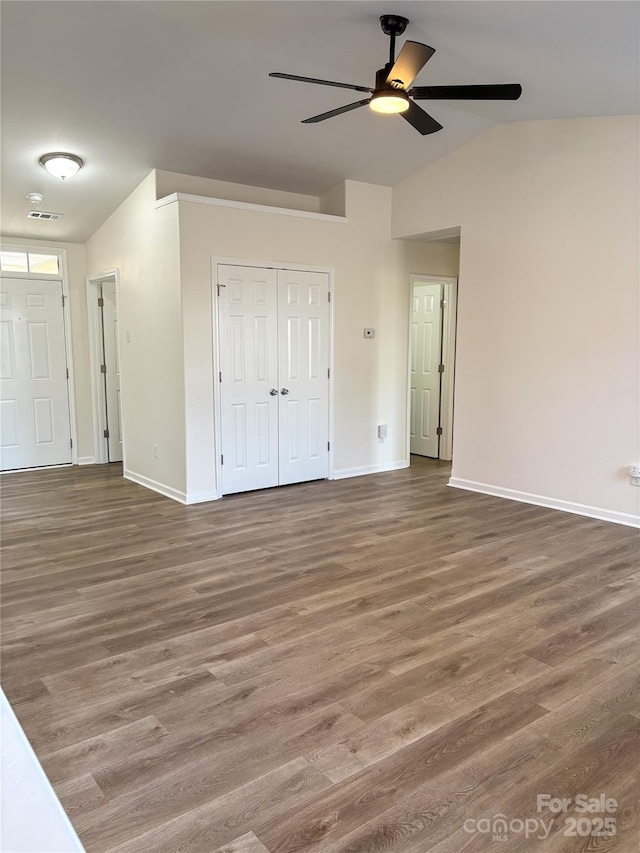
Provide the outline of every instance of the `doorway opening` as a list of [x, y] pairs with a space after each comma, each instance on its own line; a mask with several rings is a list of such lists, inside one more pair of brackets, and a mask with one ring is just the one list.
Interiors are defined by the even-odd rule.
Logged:
[[118, 275], [116, 270], [87, 280], [87, 301], [90, 330], [90, 345], [95, 457], [93, 461], [99, 464], [105, 463], [122, 462], [124, 454], [123, 443], [120, 386], [120, 364], [118, 326]]
[[411, 278], [410, 342], [408, 415], [409, 431], [408, 443], [410, 455], [451, 461], [453, 444], [453, 404], [457, 291], [457, 278], [451, 277], [414, 274]]

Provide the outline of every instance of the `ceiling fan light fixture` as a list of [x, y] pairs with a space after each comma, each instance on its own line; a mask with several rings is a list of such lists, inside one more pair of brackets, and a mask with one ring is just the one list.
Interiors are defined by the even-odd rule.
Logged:
[[402, 113], [409, 109], [410, 103], [408, 96], [401, 90], [385, 91], [374, 94], [369, 103], [370, 108], [376, 112], [384, 114], [397, 114]]
[[63, 180], [74, 176], [84, 164], [81, 158], [72, 154], [61, 152], [56, 152], [43, 155], [38, 162], [53, 176]]

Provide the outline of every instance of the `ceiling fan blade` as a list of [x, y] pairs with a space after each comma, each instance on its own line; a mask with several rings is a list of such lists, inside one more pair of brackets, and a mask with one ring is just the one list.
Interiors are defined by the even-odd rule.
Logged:
[[522, 92], [521, 84], [497, 84], [495, 85], [470, 85], [436, 86], [414, 87], [408, 94], [412, 97], [418, 99], [456, 99], [479, 100], [517, 100]]
[[435, 52], [435, 49], [426, 45], [414, 41], [406, 40], [387, 77], [386, 83], [390, 84], [394, 81], [402, 81], [402, 88], [406, 90], [410, 86], [417, 75]]
[[415, 103], [410, 102], [409, 109], [402, 113], [402, 117], [410, 123], [417, 131], [423, 135], [427, 135], [438, 131], [442, 129], [442, 125]]
[[369, 87], [365, 87], [353, 84], [348, 84], [301, 76], [275, 72], [269, 74], [269, 77], [291, 80], [296, 81], [316, 84], [335, 87], [364, 92], [373, 92], [373, 89]]
[[365, 105], [369, 103], [370, 99], [367, 98], [357, 102], [314, 116], [302, 121], [302, 123], [316, 123], [327, 119], [350, 111]]

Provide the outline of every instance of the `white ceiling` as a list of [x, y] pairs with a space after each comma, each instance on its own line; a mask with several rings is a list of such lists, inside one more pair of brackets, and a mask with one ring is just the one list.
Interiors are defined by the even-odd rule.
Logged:
[[[346, 178], [382, 184], [395, 183], [502, 121], [638, 113], [639, 6], [636, 2], [524, 1], [510, 2], [367, 2], [241, 2], [24, 2], [2, 3], [2, 230], [5, 235], [83, 242], [152, 168], [317, 195]], [[416, 85], [521, 82], [524, 92], [519, 102], [432, 102], [428, 106], [445, 130], [423, 138], [398, 116], [384, 117], [363, 109], [312, 126], [299, 123], [306, 117], [360, 99], [359, 93], [272, 79], [266, 74], [278, 71], [369, 85], [387, 57], [388, 41], [379, 28], [378, 17], [392, 11], [412, 20], [405, 36], [432, 45], [438, 51], [418, 77]], [[80, 154], [87, 166], [65, 185], [46, 174], [37, 161], [42, 154], [56, 149]], [[64, 220], [53, 224], [27, 220], [26, 192], [44, 192], [43, 210], [64, 213]]]

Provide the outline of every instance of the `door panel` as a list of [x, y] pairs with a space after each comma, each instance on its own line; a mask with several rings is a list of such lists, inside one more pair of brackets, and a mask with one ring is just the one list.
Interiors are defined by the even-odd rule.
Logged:
[[64, 320], [61, 282], [3, 278], [0, 282], [1, 339], [0, 346], [0, 454], [2, 470], [71, 463], [70, 422]]
[[280, 417], [279, 430], [280, 440], [279, 481], [281, 485], [328, 477], [328, 375], [329, 353], [328, 330], [329, 326], [328, 295], [329, 275], [324, 273], [278, 270], [278, 300], [279, 388], [288, 392], [280, 395]]
[[104, 350], [106, 402], [108, 433], [108, 452], [109, 462], [118, 462], [123, 460], [121, 416], [120, 375], [118, 336], [118, 318], [115, 281], [102, 282], [101, 288], [103, 303], [102, 313]]
[[272, 396], [269, 391], [278, 389], [277, 292], [276, 271], [266, 269], [220, 265], [218, 269], [218, 281], [221, 285], [218, 300], [219, 315], [222, 419], [222, 493], [226, 494], [269, 487], [278, 485], [278, 394]]
[[410, 453], [437, 458], [439, 454], [439, 438], [437, 431], [440, 424], [440, 398], [441, 376], [438, 369], [441, 357], [441, 284], [415, 284], [413, 295], [412, 332], [411, 351], [412, 355], [411, 380]]

